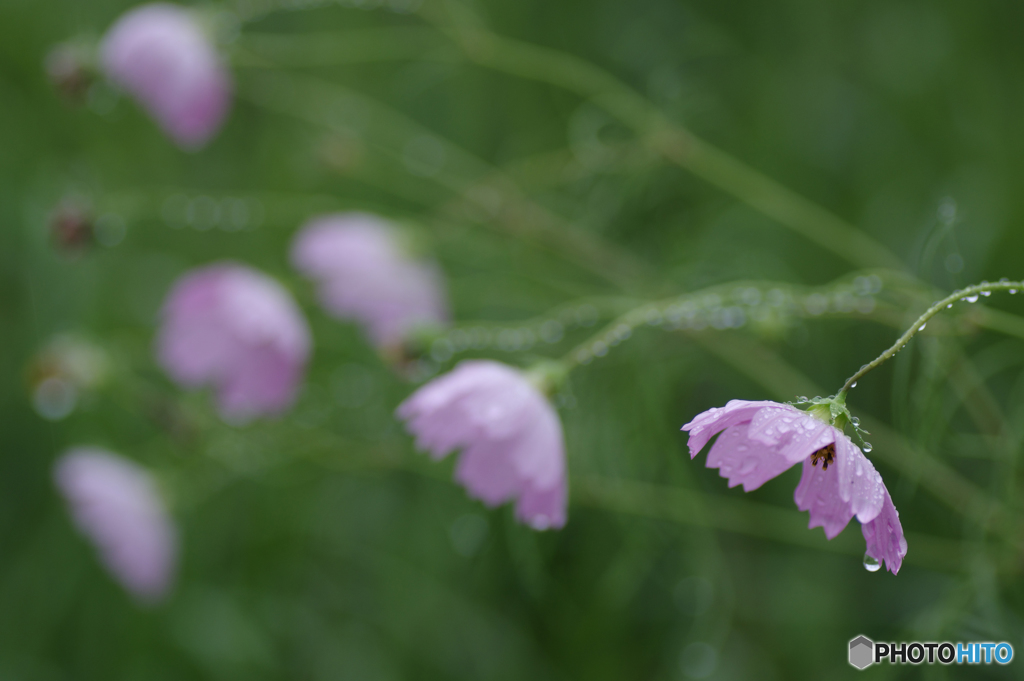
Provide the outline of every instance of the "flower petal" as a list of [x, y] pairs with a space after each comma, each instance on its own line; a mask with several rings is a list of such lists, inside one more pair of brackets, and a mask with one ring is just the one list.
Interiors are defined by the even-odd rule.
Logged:
[[773, 407], [767, 407], [757, 412], [751, 422], [747, 436], [773, 447], [792, 464], [802, 461], [815, 451], [833, 442], [832, 429], [829, 425], [789, 405], [777, 405]]
[[747, 437], [748, 424], [744, 423], [727, 428], [718, 438], [709, 452], [706, 465], [709, 468], [718, 468], [722, 477], [728, 479], [730, 488], [742, 483], [745, 491], [751, 491], [790, 468], [795, 464], [779, 454], [774, 448]]
[[455, 477], [471, 495], [493, 506], [518, 496], [516, 513], [519, 520], [536, 529], [563, 527], [566, 517], [566, 468], [563, 430], [556, 412], [541, 392], [519, 371], [497, 362], [477, 360], [461, 362], [455, 369], [420, 388], [397, 409], [398, 416], [407, 421], [407, 427], [417, 438], [417, 446], [430, 450], [438, 459], [457, 447], [466, 448], [456, 466]]
[[885, 487], [880, 475], [872, 464], [852, 441], [838, 430], [833, 428], [836, 448], [836, 471], [838, 479], [838, 492], [843, 501], [849, 503], [851, 511], [862, 524], [873, 520], [882, 509]]
[[866, 553], [880, 562], [884, 561], [888, 570], [894, 574], [898, 573], [907, 550], [907, 544], [899, 518], [899, 514], [894, 505], [889, 494], [885, 490], [883, 504], [880, 512], [872, 521], [862, 524], [862, 533], [867, 544]]
[[505, 453], [502, 444], [483, 442], [466, 448], [456, 465], [455, 477], [466, 489], [470, 496], [479, 499], [489, 506], [496, 506], [514, 497], [522, 489], [521, 481], [516, 472], [514, 463]]
[[536, 530], [559, 529], [565, 525], [566, 519], [567, 495], [566, 482], [564, 478], [548, 489], [532, 487], [527, 487], [523, 492], [516, 505], [516, 515], [519, 520]]
[[848, 502], [843, 500], [839, 493], [839, 477], [835, 469], [823, 470], [822, 466], [813, 466], [809, 458], [803, 464], [801, 480], [794, 493], [794, 499], [798, 508], [802, 511], [810, 511], [809, 528], [822, 527], [828, 540], [834, 538], [846, 527], [853, 515]]
[[146, 603], [158, 602], [165, 596], [174, 580], [178, 550], [177, 530], [167, 512], [151, 474], [134, 462], [98, 448], [80, 447], [68, 451], [58, 461], [54, 470], [55, 482], [67, 502], [76, 526], [98, 549], [102, 562], [117, 580], [137, 599]]
[[778, 407], [779, 403], [768, 401], [731, 400], [722, 408], [712, 408], [698, 415], [690, 422], [684, 425], [681, 430], [689, 432], [688, 444], [692, 460], [715, 434], [731, 426], [751, 420], [758, 410], [767, 407]]

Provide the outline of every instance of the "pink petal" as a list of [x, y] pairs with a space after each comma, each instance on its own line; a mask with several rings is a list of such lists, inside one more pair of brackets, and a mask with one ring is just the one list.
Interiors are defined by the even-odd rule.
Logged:
[[455, 477], [471, 495], [493, 506], [518, 497], [517, 518], [537, 529], [562, 526], [565, 521], [566, 489], [564, 438], [557, 414], [542, 394], [518, 371], [498, 362], [477, 360], [462, 362], [452, 371], [423, 386], [398, 407], [397, 413], [417, 439], [417, 447], [431, 451], [437, 459], [459, 446], [465, 449], [456, 466]]
[[566, 521], [567, 495], [567, 486], [564, 478], [549, 488], [543, 488], [529, 487], [524, 490], [516, 505], [516, 516], [522, 522], [539, 531], [562, 528]]
[[230, 77], [215, 49], [189, 11], [179, 6], [166, 3], [154, 3], [135, 8], [123, 15], [107, 32], [100, 48], [103, 68], [110, 79], [133, 95], [181, 147], [191, 149], [203, 146], [219, 128], [229, 109], [231, 88]]
[[310, 351], [311, 339], [305, 320], [287, 291], [270, 278], [250, 268], [230, 263], [220, 263], [190, 271], [175, 283], [163, 308], [163, 317], [156, 344], [158, 360], [172, 379], [188, 389], [210, 384], [216, 389], [222, 417], [233, 422], [244, 421], [256, 416], [276, 414], [285, 410], [293, 401]]
[[821, 465], [813, 466], [809, 458], [803, 462], [802, 476], [794, 494], [794, 499], [798, 508], [802, 511], [810, 511], [809, 528], [823, 527], [826, 537], [831, 540], [842, 531], [853, 516], [849, 503], [843, 500], [839, 493], [839, 477], [834, 467], [830, 466], [826, 471]]
[[747, 438], [748, 424], [740, 424], [728, 428], [720, 435], [709, 452], [706, 464], [708, 468], [719, 468], [721, 476], [728, 479], [730, 488], [742, 483], [745, 491], [751, 491], [795, 465], [772, 448], [759, 441]]
[[149, 473], [131, 461], [97, 448], [76, 448], [61, 457], [53, 471], [56, 484], [67, 501], [75, 523], [81, 532], [96, 545], [103, 563], [114, 577], [136, 598], [144, 602], [154, 602], [164, 598], [173, 580], [177, 558], [177, 534]]
[[293, 242], [292, 263], [300, 272], [319, 283], [318, 295], [324, 308], [339, 318], [357, 320], [377, 346], [387, 346], [399, 343], [416, 327], [445, 324], [449, 316], [441, 271], [433, 262], [415, 260], [405, 252], [395, 229], [383, 218], [363, 213], [338, 213], [315, 218], [306, 223]]
[[881, 510], [886, 491], [880, 475], [855, 444], [838, 430], [832, 429], [835, 434], [837, 487], [840, 498], [849, 504], [852, 512], [862, 524], [873, 520]]
[[509, 500], [522, 491], [522, 481], [516, 473], [514, 461], [506, 456], [501, 443], [483, 442], [466, 447], [456, 466], [455, 475], [456, 480], [461, 483], [472, 496], [481, 500], [489, 506], [496, 506]]
[[880, 512], [872, 521], [862, 524], [862, 533], [865, 539], [867, 548], [865, 553], [880, 562], [884, 561], [888, 570], [894, 574], [898, 573], [907, 550], [907, 543], [904, 536], [898, 513], [887, 491], [885, 491], [883, 504]]
[[761, 409], [753, 416], [747, 436], [773, 447], [792, 464], [802, 461], [815, 451], [833, 442], [832, 428], [827, 424], [789, 405], [776, 405]]
[[757, 401], [731, 400], [724, 408], [712, 408], [700, 414], [690, 422], [683, 426], [681, 430], [690, 432], [688, 444], [692, 459], [697, 455], [714, 435], [731, 426], [751, 420], [756, 412], [765, 407], [779, 407], [779, 403], [768, 401]]

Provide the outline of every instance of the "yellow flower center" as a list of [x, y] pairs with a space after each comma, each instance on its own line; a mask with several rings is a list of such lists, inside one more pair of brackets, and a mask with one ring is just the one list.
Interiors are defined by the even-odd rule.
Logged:
[[822, 471], [827, 470], [828, 466], [834, 462], [835, 452], [835, 447], [834, 443], [831, 443], [811, 454], [812, 465], [815, 466], [820, 462], [822, 462]]

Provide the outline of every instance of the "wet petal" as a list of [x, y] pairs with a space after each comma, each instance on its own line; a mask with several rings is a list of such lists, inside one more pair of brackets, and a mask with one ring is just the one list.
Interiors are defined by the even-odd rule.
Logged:
[[567, 486], [564, 478], [549, 488], [542, 488], [530, 487], [524, 490], [516, 505], [516, 515], [519, 520], [536, 530], [559, 529], [565, 525], [566, 519], [567, 497]]
[[907, 544], [899, 519], [899, 515], [887, 491], [885, 491], [881, 510], [872, 521], [862, 524], [862, 533], [866, 542], [866, 554], [880, 562], [884, 561], [888, 570], [894, 574], [898, 573], [907, 550]]
[[692, 460], [714, 435], [731, 426], [750, 421], [759, 410], [766, 407], [779, 407], [779, 403], [768, 401], [756, 401], [732, 400], [722, 408], [712, 408], [696, 416], [693, 420], [682, 427], [682, 431], [689, 431], [688, 444]]
[[728, 427], [718, 438], [709, 452], [706, 464], [708, 468], [718, 468], [721, 476], [728, 479], [730, 488], [742, 484], [745, 491], [751, 491], [790, 468], [794, 464], [781, 455], [773, 448], [757, 440], [752, 440], [747, 437], [748, 424], [744, 424]]
[[862, 524], [873, 520], [881, 511], [885, 489], [881, 477], [872, 464], [852, 441], [838, 430], [833, 428], [836, 447], [836, 471], [838, 479], [838, 492], [843, 501], [849, 503], [851, 511]]
[[517, 518], [537, 530], [563, 526], [566, 518], [566, 468], [563, 431], [556, 412], [547, 400], [521, 372], [497, 362], [477, 360], [460, 363], [455, 369], [420, 388], [398, 408], [397, 415], [407, 421], [407, 429], [417, 437], [417, 446], [430, 450], [437, 459], [457, 447], [465, 448], [456, 467], [456, 478], [471, 495], [492, 506], [517, 497]]
[[366, 213], [351, 212], [324, 215], [313, 218], [304, 225], [293, 242], [291, 258], [294, 266], [307, 277], [318, 282], [318, 296], [324, 308], [338, 318], [355, 320], [361, 324], [372, 341], [380, 348], [400, 344], [416, 327], [445, 325], [449, 317], [444, 281], [440, 269], [431, 261], [413, 258], [402, 246], [399, 233], [386, 219]]
[[279, 414], [291, 404], [301, 381], [311, 346], [310, 332], [301, 311], [284, 288], [271, 278], [246, 266], [230, 263], [218, 263], [190, 271], [175, 282], [163, 306], [161, 324], [156, 343], [158, 361], [171, 378], [187, 389], [209, 384], [215, 388], [222, 417], [234, 423], [257, 416]]
[[830, 466], [828, 470], [823, 470], [821, 466], [813, 466], [808, 458], [803, 464], [801, 479], [794, 493], [794, 499], [798, 508], [802, 511], [810, 511], [809, 528], [822, 527], [828, 540], [834, 538], [846, 527], [853, 515], [849, 503], [843, 500], [839, 493], [839, 472]]

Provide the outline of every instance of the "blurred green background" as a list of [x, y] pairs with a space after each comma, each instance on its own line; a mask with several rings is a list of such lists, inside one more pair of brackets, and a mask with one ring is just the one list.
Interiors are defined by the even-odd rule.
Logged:
[[[80, 107], [61, 100], [42, 68], [47, 52], [61, 40], [99, 36], [131, 3], [110, 0], [0, 0], [0, 679], [731, 679], [854, 678], [845, 655], [849, 639], [1008, 641], [1024, 651], [1020, 445], [1024, 436], [1024, 303], [1005, 294], [954, 307], [852, 393], [848, 404], [873, 433], [873, 457], [900, 512], [910, 549], [900, 575], [865, 571], [858, 523], [829, 543], [792, 504], [797, 468], [747, 495], [687, 456], [683, 422], [730, 399], [778, 399], [833, 392], [945, 291], [984, 279], [1021, 278], [1024, 210], [1024, 5], [1013, 2], [863, 2], [661, 0], [244, 2], [214, 7], [236, 77], [235, 107], [222, 133], [201, 153], [181, 153], [132, 101], [98, 82]], [[488, 511], [451, 482], [452, 459], [435, 465], [416, 452], [391, 413], [414, 386], [379, 358], [356, 327], [327, 318], [286, 260], [291, 237], [306, 218], [329, 210], [377, 211], [399, 222], [444, 266], [458, 328], [487, 330], [495, 340], [482, 350], [435, 343], [418, 366], [421, 377], [476, 355], [526, 366], [539, 357], [560, 357], [631, 306], [719, 286], [692, 299], [704, 322], [638, 330], [605, 357], [576, 369], [557, 399], [566, 432], [572, 493], [566, 529], [537, 534], [515, 523], [508, 507]], [[237, 429], [218, 421], [209, 395], [180, 393], [155, 366], [151, 350], [159, 306], [171, 282], [189, 268], [222, 258], [238, 259], [280, 278], [300, 300], [315, 332], [315, 352], [299, 402], [285, 417]], [[179, 582], [166, 604], [141, 609], [106, 575], [51, 486], [51, 463], [67, 446], [102, 445], [151, 467], [166, 487], [183, 540]], [[93, 342], [111, 359], [111, 375], [58, 420], [33, 408], [33, 359], [55, 335], [70, 333]], [[52, 210], [71, 196], [95, 215], [101, 243], [77, 255], [55, 249], [49, 232]], [[1007, 667], [873, 666], [872, 678], [1021, 678], [1018, 660]], [[565, 320], [565, 339], [530, 342], [536, 323]], [[773, 288], [797, 302], [759, 317]], [[848, 290], [871, 303], [851, 308]]]

